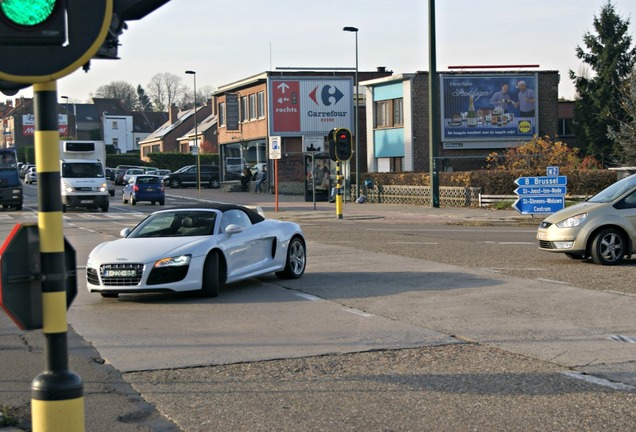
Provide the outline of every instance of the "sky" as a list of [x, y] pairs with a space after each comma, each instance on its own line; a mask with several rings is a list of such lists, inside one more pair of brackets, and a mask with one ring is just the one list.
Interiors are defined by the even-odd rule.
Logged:
[[[71, 102], [87, 102], [98, 87], [114, 81], [125, 81], [145, 88], [156, 73], [170, 73], [182, 77], [186, 86], [193, 88], [193, 76], [184, 74], [186, 70], [195, 70], [197, 89], [207, 86], [215, 88], [279, 67], [355, 68], [356, 34], [342, 30], [346, 25], [358, 28], [358, 66], [360, 71], [368, 71], [383, 66], [397, 74], [429, 70], [428, 0], [295, 0], [172, 0], [141, 20], [128, 22], [128, 28], [120, 37], [119, 60], [92, 60], [89, 73], [79, 70], [58, 80], [58, 95], [66, 95]], [[581, 61], [574, 55], [577, 44], [583, 47], [583, 35], [588, 32], [594, 33], [593, 20], [606, 0], [515, 0], [503, 2], [477, 0], [437, 0], [435, 5], [436, 25], [436, 63], [438, 72], [450, 71], [449, 66], [468, 65], [539, 65], [539, 70], [556, 70], [560, 72], [559, 97], [570, 99], [575, 96], [575, 90], [568, 71], [581, 72]], [[636, 0], [613, 0], [617, 13], [624, 19], [630, 19], [630, 34], [636, 44]], [[32, 87], [10, 97], [0, 94], [0, 101], [21, 96], [32, 97]]]

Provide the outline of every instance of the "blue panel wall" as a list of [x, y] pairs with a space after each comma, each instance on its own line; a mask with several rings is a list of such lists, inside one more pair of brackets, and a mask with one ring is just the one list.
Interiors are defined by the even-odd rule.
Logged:
[[404, 128], [396, 128], [394, 129], [383, 129], [374, 131], [374, 154], [375, 158], [400, 157], [405, 157], [404, 142]]
[[401, 80], [400, 82], [383, 85], [378, 85], [373, 87], [373, 100], [376, 101], [386, 100], [399, 98], [403, 98], [403, 84]]

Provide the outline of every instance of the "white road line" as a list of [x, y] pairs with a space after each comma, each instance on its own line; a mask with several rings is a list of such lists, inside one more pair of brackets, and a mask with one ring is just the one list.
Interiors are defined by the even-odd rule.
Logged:
[[341, 309], [346, 312], [354, 314], [359, 316], [366, 317], [371, 317], [375, 315], [371, 314], [355, 309], [347, 308], [346, 308]]
[[566, 282], [542, 278], [536, 278], [535, 280], [543, 282], [554, 283], [559, 284], [570, 285]]
[[322, 301], [323, 299], [319, 297], [308, 294], [302, 293], [294, 293], [295, 295], [310, 301]]
[[636, 387], [621, 383], [617, 383], [601, 378], [591, 375], [587, 375], [583, 373], [574, 371], [564, 371], [560, 373], [568, 377], [585, 381], [590, 383], [607, 387], [617, 390], [628, 391], [632, 391], [636, 389]]
[[437, 245], [440, 243], [436, 242], [426, 242], [408, 241], [396, 241], [392, 242], [387, 242], [390, 244], [405, 244], [424, 245]]

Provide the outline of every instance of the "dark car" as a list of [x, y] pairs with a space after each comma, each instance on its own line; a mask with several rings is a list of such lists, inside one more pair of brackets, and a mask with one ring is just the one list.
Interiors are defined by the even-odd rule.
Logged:
[[115, 169], [115, 177], [114, 179], [115, 185], [121, 185], [125, 183], [123, 179], [124, 176], [129, 169], [136, 168], [142, 168], [142, 167], [130, 165], [118, 165]]
[[[197, 165], [191, 165], [182, 168], [168, 175], [163, 178], [163, 184], [172, 188], [191, 187], [197, 187]], [[216, 189], [220, 187], [220, 182], [219, 167], [216, 165], [200, 165], [201, 168], [200, 181], [201, 186]]]
[[154, 205], [156, 201], [161, 205], [165, 205], [165, 192], [164, 187], [159, 176], [149, 175], [134, 175], [124, 187], [123, 192], [123, 203], [125, 204], [129, 202], [133, 205], [141, 201], [148, 201]]

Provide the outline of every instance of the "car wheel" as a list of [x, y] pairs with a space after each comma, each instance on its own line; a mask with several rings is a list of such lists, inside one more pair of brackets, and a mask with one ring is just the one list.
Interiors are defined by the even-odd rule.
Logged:
[[64, 214], [67, 210], [67, 205], [63, 204], [62, 207], [62, 211]]
[[106, 292], [101, 292], [100, 295], [104, 298], [118, 298], [118, 293]]
[[211, 252], [207, 257], [203, 268], [201, 294], [205, 297], [217, 297], [219, 293], [221, 283], [219, 273], [219, 257], [218, 252]]
[[164, 206], [165, 205], [165, 201], [164, 200], [160, 200], [159, 203], [160, 206]]
[[306, 253], [305, 244], [300, 237], [293, 237], [289, 243], [286, 261], [286, 265], [284, 271], [276, 272], [276, 276], [282, 279], [296, 279], [301, 277], [304, 273], [306, 265]]
[[111, 197], [114, 196], [115, 196], [115, 191], [110, 191], [109, 193]]
[[122, 198], [123, 204], [127, 204], [128, 203], [128, 199], [127, 201], [125, 194], [122, 194]]
[[626, 244], [625, 240], [620, 232], [613, 228], [607, 228], [598, 232], [594, 238], [592, 243], [591, 256], [593, 260], [596, 264], [609, 265], [614, 265], [621, 262], [626, 252]]
[[177, 178], [172, 178], [174, 179], [170, 179], [169, 183], [171, 188], [180, 188], [181, 186], [181, 181]]
[[137, 200], [133, 197], [131, 195], [131, 201], [130, 199], [131, 205], [135, 205], [137, 204]]
[[213, 189], [219, 189], [220, 187], [220, 180], [217, 178], [212, 178], [209, 183], [209, 187]]
[[17, 205], [16, 204], [16, 209], [17, 211], [21, 211], [23, 207], [23, 204], [21, 203]]

